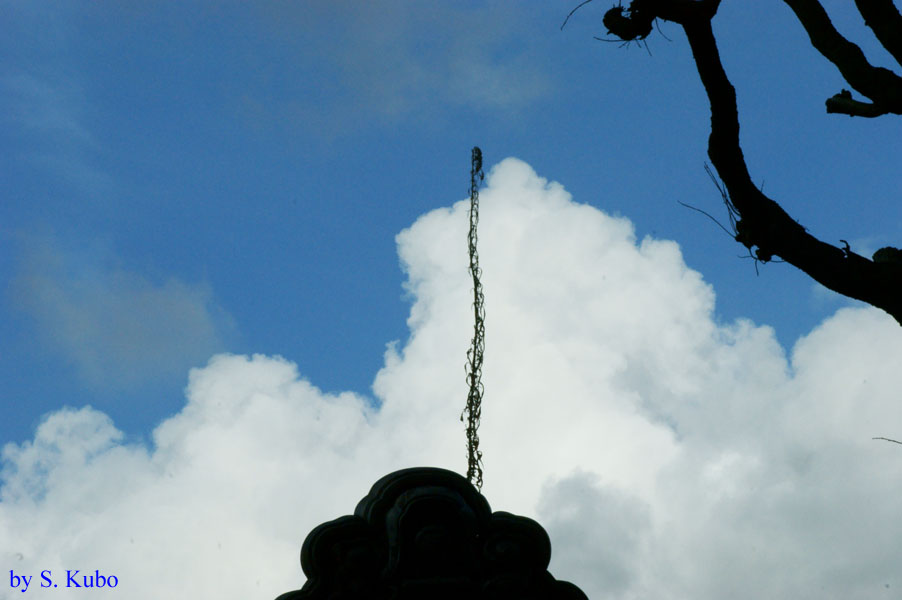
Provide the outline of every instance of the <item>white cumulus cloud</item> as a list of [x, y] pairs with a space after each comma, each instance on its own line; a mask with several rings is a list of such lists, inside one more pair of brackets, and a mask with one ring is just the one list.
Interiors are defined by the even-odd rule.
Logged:
[[[746, 322], [718, 323], [712, 288], [684, 263], [675, 242], [635, 238], [630, 222], [574, 202], [561, 185], [541, 179], [521, 160], [506, 159], [492, 170], [481, 195], [480, 252], [486, 296], [487, 335], [481, 446], [485, 454], [485, 493], [493, 508], [537, 518], [551, 534], [553, 575], [578, 584], [591, 598], [754, 599], [758, 598], [892, 598], [902, 586], [902, 524], [897, 515], [902, 484], [902, 450], [873, 436], [899, 437], [902, 333], [892, 319], [871, 308], [843, 308], [785, 354], [771, 329]], [[466, 254], [467, 201], [426, 214], [396, 238], [412, 301], [407, 342], [389, 344], [373, 386], [380, 407], [353, 393], [325, 394], [301, 376], [298, 367], [281, 357], [218, 355], [190, 374], [184, 409], [156, 428], [150, 448], [126, 441], [106, 416], [88, 407], [49, 414], [29, 442], [4, 448], [0, 506], [0, 556], [5, 570], [34, 575], [48, 568], [55, 578], [69, 568], [119, 576], [118, 594], [136, 600], [170, 597], [271, 598], [304, 582], [296, 559], [304, 536], [317, 524], [350, 512], [372, 483], [391, 470], [424, 464], [465, 471], [464, 425], [458, 420], [466, 397], [463, 363], [472, 329]]]

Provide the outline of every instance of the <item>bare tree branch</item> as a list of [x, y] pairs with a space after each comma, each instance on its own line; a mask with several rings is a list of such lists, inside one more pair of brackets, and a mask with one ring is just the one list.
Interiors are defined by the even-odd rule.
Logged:
[[[783, 0], [792, 9], [808, 34], [812, 44], [820, 53], [837, 67], [844, 78], [855, 90], [872, 100], [880, 114], [893, 113], [902, 115], [902, 79], [891, 71], [882, 67], [874, 67], [867, 60], [862, 50], [855, 44], [845, 39], [834, 27], [828, 15], [818, 0]], [[859, 114], [858, 112], [834, 111], [849, 114]], [[898, 37], [901, 30], [895, 30], [894, 35]], [[868, 114], [863, 116], [877, 116]]]
[[886, 50], [895, 58], [896, 62], [902, 65], [902, 16], [896, 8], [892, 0], [855, 0], [856, 6], [865, 20], [865, 24], [871, 28], [877, 38]]
[[[776, 202], [763, 194], [752, 182], [740, 145], [736, 93], [722, 65], [711, 23], [721, 0], [633, 0], [627, 8], [616, 6], [608, 13], [617, 13], [608, 28], [622, 39], [633, 39], [636, 31], [646, 31], [656, 17], [681, 23], [687, 36], [698, 71], [710, 103], [711, 119], [708, 154], [725, 186], [734, 213], [735, 239], [753, 251], [756, 258], [764, 262], [779, 256], [829, 289], [882, 309], [902, 323], [902, 250], [884, 247], [870, 260], [853, 252], [847, 243], [841, 248], [821, 241], [811, 235]], [[875, 116], [889, 112], [902, 113], [902, 80], [887, 69], [871, 67], [860, 48], [839, 35], [818, 0], [784, 0], [796, 13], [808, 32], [813, 45], [839, 68], [850, 84], [872, 100], [873, 104], [852, 100], [850, 91], [844, 90], [828, 101], [828, 110], [852, 115]]]
[[874, 104], [854, 100], [850, 92], [845, 89], [825, 101], [827, 113], [835, 113], [872, 118], [887, 114], [888, 110], [881, 108]]
[[711, 104], [711, 130], [708, 153], [741, 217], [737, 224], [736, 239], [749, 248], [757, 247], [756, 254], [760, 260], [766, 261], [777, 255], [803, 271], [826, 287], [846, 296], [861, 300], [885, 310], [902, 324], [902, 295], [899, 290], [902, 279], [902, 266], [893, 263], [877, 264], [847, 249], [841, 249], [816, 239], [794, 220], [774, 201], [763, 194], [752, 182], [739, 143], [739, 125], [735, 91], [722, 66], [710, 21], [694, 20], [684, 26], [702, 82]]

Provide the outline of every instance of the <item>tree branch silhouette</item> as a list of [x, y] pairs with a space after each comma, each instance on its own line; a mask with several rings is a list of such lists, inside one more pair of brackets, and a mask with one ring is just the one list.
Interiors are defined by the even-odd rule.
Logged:
[[[621, 9], [625, 22], [610, 29], [610, 33], [625, 40], [637, 29], [645, 28], [657, 18], [677, 22], [685, 31], [700, 78], [710, 103], [711, 127], [708, 143], [708, 155], [724, 185], [738, 214], [735, 238], [764, 263], [778, 256], [831, 290], [882, 309], [902, 324], [902, 264], [893, 248], [880, 249], [872, 260], [855, 253], [847, 245], [841, 248], [817, 239], [783, 209], [754, 185], [743, 156], [739, 138], [739, 116], [735, 91], [723, 67], [711, 24], [721, 0], [633, 0], [627, 9]], [[850, 91], [844, 90], [827, 100], [827, 112], [869, 117], [902, 113], [902, 79], [890, 70], [870, 64], [859, 47], [842, 37], [833, 26], [826, 12], [817, 0], [784, 0], [803, 25], [814, 47], [837, 67], [850, 86], [871, 102], [853, 100]], [[897, 60], [902, 56], [902, 17], [889, 0], [856, 0], [856, 4], [878, 39]], [[628, 24], [632, 18], [640, 22]]]

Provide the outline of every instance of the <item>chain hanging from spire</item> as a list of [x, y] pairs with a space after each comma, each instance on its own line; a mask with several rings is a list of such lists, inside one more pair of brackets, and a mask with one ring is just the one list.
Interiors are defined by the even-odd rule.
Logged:
[[482, 373], [484, 346], [484, 297], [480, 280], [481, 270], [478, 263], [477, 242], [477, 229], [479, 214], [478, 184], [485, 178], [482, 169], [482, 153], [480, 147], [473, 147], [471, 154], [469, 227], [468, 239], [469, 259], [469, 269], [473, 282], [474, 334], [470, 348], [467, 353], [467, 362], [465, 366], [469, 390], [466, 407], [459, 420], [464, 421], [464, 414], [468, 415], [466, 432], [468, 451], [468, 463], [467, 478], [480, 492], [483, 483], [482, 462], [482, 453], [479, 449], [479, 439], [477, 433], [481, 415], [481, 402], [483, 394]]

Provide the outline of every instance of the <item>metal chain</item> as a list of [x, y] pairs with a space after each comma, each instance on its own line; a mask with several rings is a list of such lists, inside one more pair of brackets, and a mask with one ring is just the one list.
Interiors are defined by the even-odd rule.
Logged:
[[484, 348], [484, 297], [480, 280], [481, 270], [478, 263], [477, 244], [477, 229], [479, 214], [478, 177], [479, 183], [485, 178], [482, 169], [482, 153], [480, 147], [473, 147], [471, 154], [469, 227], [468, 239], [469, 259], [469, 269], [473, 282], [474, 334], [471, 346], [467, 353], [467, 362], [465, 366], [469, 390], [466, 407], [459, 420], [464, 421], [464, 414], [468, 414], [466, 431], [468, 451], [468, 463], [467, 478], [480, 492], [483, 483], [482, 462], [482, 453], [479, 449], [479, 439], [477, 433], [481, 415], [481, 403], [483, 392], [483, 385], [481, 380]]

